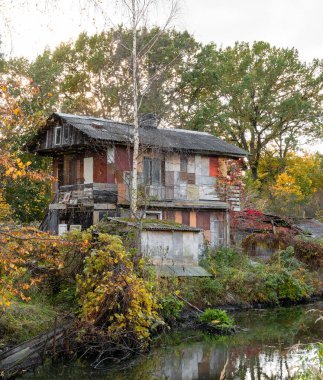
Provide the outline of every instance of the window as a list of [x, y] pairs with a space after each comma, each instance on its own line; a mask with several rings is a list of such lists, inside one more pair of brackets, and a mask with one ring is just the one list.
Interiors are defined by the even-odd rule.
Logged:
[[160, 211], [146, 211], [144, 215], [144, 218], [147, 219], [151, 219], [162, 220], [162, 212]]
[[46, 132], [46, 148], [49, 148], [50, 142], [50, 132], [48, 129]]
[[147, 185], [159, 185], [161, 184], [162, 174], [162, 170], [161, 159], [155, 158], [153, 159], [148, 157], [144, 157], [144, 184]]
[[69, 142], [69, 126], [65, 125], [64, 128], [64, 132], [63, 139], [64, 141], [62, 142], [67, 143]]
[[62, 134], [62, 128], [60, 125], [59, 127], [55, 127], [55, 145], [59, 145], [61, 144]]
[[151, 183], [151, 175], [152, 159], [147, 157], [144, 157], [144, 184], [146, 185], [150, 185]]

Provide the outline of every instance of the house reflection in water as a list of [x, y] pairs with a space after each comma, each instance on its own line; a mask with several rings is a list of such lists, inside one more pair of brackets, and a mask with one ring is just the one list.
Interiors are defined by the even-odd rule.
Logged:
[[[164, 353], [160, 352], [154, 356], [154, 363], [150, 363], [152, 368], [151, 375], [148, 379], [186, 380], [255, 379], [259, 380], [267, 378], [278, 379], [290, 379], [297, 371], [301, 362], [301, 357], [310, 353], [303, 351], [277, 350], [277, 348], [258, 345], [251, 347], [242, 346], [238, 348], [222, 346], [223, 347], [213, 347], [200, 342], [193, 345], [187, 348], [177, 349], [169, 349]], [[158, 362], [155, 361], [158, 356]]]

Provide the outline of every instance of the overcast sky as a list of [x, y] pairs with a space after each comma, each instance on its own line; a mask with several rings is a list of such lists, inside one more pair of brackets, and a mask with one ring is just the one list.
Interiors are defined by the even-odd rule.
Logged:
[[[218, 45], [224, 46], [232, 44], [236, 41], [247, 41], [264, 40], [281, 47], [296, 47], [299, 51], [301, 59], [309, 61], [315, 58], [323, 58], [322, 28], [323, 0], [181, 0], [181, 9], [173, 25], [179, 29], [186, 29], [200, 41], [205, 42], [213, 41]], [[2, 23], [0, 30], [6, 53], [12, 55], [23, 55], [32, 59], [47, 46], [53, 48], [62, 41], [73, 39], [83, 30], [93, 33], [102, 29], [105, 23], [98, 13], [86, 11], [79, 17], [79, 4], [87, 4], [89, 0], [0, 0], [0, 13], [6, 14], [8, 23]], [[104, 9], [108, 11], [110, 27], [113, 22], [117, 23], [121, 20], [115, 9], [116, 0], [101, 0], [107, 4]], [[51, 2], [55, 2], [57, 6], [50, 6]]]
[[[233, 45], [235, 41], [248, 41], [263, 40], [279, 47], [297, 47], [301, 60], [310, 61], [315, 58], [323, 59], [322, 26], [323, 0], [180, 0], [180, 11], [173, 23], [174, 27], [182, 30], [186, 29], [195, 36], [197, 40], [205, 43], [213, 41], [219, 46]], [[91, 34], [119, 23], [124, 20], [116, 6], [117, 0], [96, 0], [104, 3], [105, 18], [98, 10], [89, 10], [87, 6], [91, 0], [0, 0], [0, 37], [3, 42], [2, 50], [9, 56], [25, 56], [32, 60], [47, 47], [53, 48], [63, 41], [73, 40], [84, 30]], [[161, 24], [165, 13], [159, 10], [154, 15]], [[309, 149], [323, 151], [323, 146], [322, 142], [316, 142], [315, 146]], [[171, 0], [159, 0], [164, 4]], [[86, 9], [80, 12], [80, 4]]]

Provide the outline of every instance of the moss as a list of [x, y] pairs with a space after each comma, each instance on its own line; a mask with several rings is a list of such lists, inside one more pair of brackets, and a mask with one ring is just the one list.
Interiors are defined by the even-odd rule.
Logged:
[[27, 303], [19, 301], [15, 301], [11, 305], [0, 317], [0, 348], [9, 344], [16, 344], [29, 339], [41, 333], [53, 328], [55, 317], [57, 314], [56, 310], [51, 306], [41, 303], [36, 303], [36, 301], [32, 303]]
[[[141, 222], [143, 226], [151, 224], [164, 226], [177, 227], [181, 227], [182, 225], [183, 224], [173, 221], [169, 220], [151, 219], [142, 219]], [[117, 221], [128, 223], [133, 223], [135, 224], [139, 222], [135, 219], [127, 218], [119, 218], [114, 221], [119, 222]]]

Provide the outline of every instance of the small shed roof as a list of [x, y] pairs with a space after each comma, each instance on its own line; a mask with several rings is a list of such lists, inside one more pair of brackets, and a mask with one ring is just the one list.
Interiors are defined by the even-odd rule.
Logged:
[[[139, 132], [140, 136], [140, 140], [143, 145], [153, 147], [160, 148], [166, 150], [185, 150], [197, 152], [224, 155], [235, 157], [243, 157], [249, 155], [246, 151], [208, 133], [181, 129], [171, 129], [148, 127], [141, 127]], [[61, 113], [54, 113], [48, 120], [62, 119], [66, 123], [78, 129], [92, 139], [98, 140], [111, 141], [121, 143], [128, 143], [133, 141], [133, 125], [116, 121], [88, 116], [83, 116]]]
[[161, 277], [212, 277], [212, 275], [205, 270], [205, 269], [200, 266], [180, 265], [154, 265], [152, 267], [157, 275]]
[[311, 218], [303, 218], [301, 219], [294, 219], [293, 221], [294, 223], [302, 232], [311, 234], [311, 236], [315, 238], [319, 238], [323, 237], [323, 223], [315, 219]]
[[[182, 224], [169, 221], [149, 219], [142, 219], [141, 221], [143, 230], [167, 231], [180, 231], [195, 232], [199, 232], [203, 231], [201, 228], [193, 227]], [[129, 220], [125, 218], [112, 217], [108, 217], [107, 220], [114, 221], [127, 226], [132, 227], [136, 227], [139, 225], [135, 222]]]

